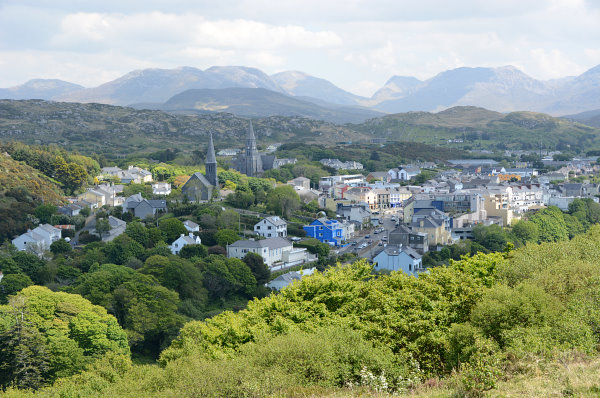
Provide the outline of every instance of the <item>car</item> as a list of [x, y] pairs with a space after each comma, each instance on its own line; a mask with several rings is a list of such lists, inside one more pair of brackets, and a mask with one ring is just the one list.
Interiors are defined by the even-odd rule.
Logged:
[[375, 230], [374, 233], [374, 234], [378, 234], [381, 232], [379, 230]]
[[357, 245], [357, 241], [352, 241], [351, 244], [352, 246], [356, 246]]
[[380, 239], [383, 241], [387, 241], [388, 237], [386, 236], [384, 236]]
[[364, 238], [366, 239], [369, 239], [370, 237], [370, 235], [368, 234], [367, 235], [366, 234]]
[[302, 239], [299, 237], [291, 237], [290, 240], [294, 242], [300, 241]]
[[383, 242], [381, 241], [379, 241], [378, 246], [383, 246]]

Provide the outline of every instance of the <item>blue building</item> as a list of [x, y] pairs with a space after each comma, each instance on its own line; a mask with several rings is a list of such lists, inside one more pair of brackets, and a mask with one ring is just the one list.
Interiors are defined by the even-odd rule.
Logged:
[[303, 226], [303, 228], [306, 232], [307, 236], [315, 238], [322, 242], [339, 246], [345, 238], [344, 233], [344, 229], [341, 223], [336, 220], [330, 220], [326, 218], [320, 218], [313, 221], [311, 224]]

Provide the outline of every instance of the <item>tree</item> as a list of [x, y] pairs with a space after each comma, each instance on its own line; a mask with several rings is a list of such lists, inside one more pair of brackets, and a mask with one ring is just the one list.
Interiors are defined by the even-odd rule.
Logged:
[[72, 252], [72, 248], [70, 244], [64, 239], [60, 239], [50, 244], [50, 249], [53, 254], [64, 254]]
[[149, 233], [147, 228], [142, 223], [135, 221], [137, 222], [132, 222], [127, 224], [125, 231], [127, 235], [144, 247], [149, 247]]
[[194, 257], [206, 257], [207, 253], [207, 250], [205, 246], [200, 244], [189, 244], [191, 245], [186, 245], [180, 250], [179, 255], [180, 257], [188, 259]]
[[215, 237], [218, 245], [224, 247], [235, 242], [239, 240], [239, 236], [235, 231], [228, 229], [222, 229], [217, 232], [216, 231]]
[[101, 237], [106, 233], [110, 231], [111, 229], [110, 223], [109, 223], [108, 219], [104, 218], [103, 218], [96, 220], [96, 224], [95, 229], [97, 234]]
[[37, 206], [35, 210], [35, 215], [40, 221], [40, 223], [49, 223], [51, 219], [51, 216], [55, 214], [57, 210], [57, 207], [51, 204], [43, 204], [38, 206]]
[[301, 204], [300, 198], [292, 186], [288, 185], [285, 185], [274, 188], [267, 193], [267, 209], [278, 215], [288, 217], [296, 210], [300, 208]]
[[187, 230], [184, 225], [182, 221], [181, 221], [176, 218], [170, 218], [159, 221], [159, 226], [160, 230], [164, 233], [167, 243], [171, 243], [181, 236], [181, 234], [186, 234]]
[[244, 295], [251, 298], [256, 290], [257, 282], [253, 274], [250, 269], [242, 260], [235, 258], [231, 258], [227, 260], [227, 267], [230, 273], [233, 277], [235, 281], [235, 290], [239, 293]]
[[135, 278], [119, 286], [113, 293], [115, 315], [123, 327], [127, 330], [130, 342], [134, 346], [142, 346], [155, 356], [159, 353], [161, 346], [169, 341], [174, 335], [182, 323], [182, 318], [176, 313], [179, 302], [179, 297], [177, 293], [159, 285], [154, 277], [147, 275], [135, 274]]
[[512, 231], [515, 236], [519, 241], [523, 243], [532, 242], [537, 243], [539, 238], [539, 229], [537, 224], [530, 221], [524, 220], [520, 220], [512, 225]]
[[234, 230], [239, 230], [240, 215], [237, 211], [229, 210], [222, 211], [219, 215], [218, 220], [218, 224], [220, 228], [224, 228]]
[[243, 261], [248, 267], [251, 271], [255, 278], [258, 285], [263, 285], [269, 281], [270, 276], [271, 272], [268, 266], [264, 263], [264, 259], [259, 255], [255, 253], [249, 252], [244, 256]]
[[8, 296], [12, 295], [16, 293], [25, 288], [34, 284], [32, 280], [26, 275], [21, 273], [14, 273], [5, 275], [0, 282], [0, 304], [4, 304], [8, 302]]
[[106, 256], [106, 260], [111, 263], [122, 265], [127, 263], [130, 258], [135, 257], [139, 259], [142, 259], [145, 253], [144, 247], [125, 234], [124, 233], [105, 245], [104, 250], [103, 250]]
[[128, 356], [130, 352], [126, 335], [113, 316], [107, 314], [106, 309], [94, 305], [79, 295], [51, 291], [42, 286], [29, 286], [12, 298], [9, 306], [0, 306], [0, 352], [0, 366], [3, 370], [3, 386], [14, 383], [33, 388], [37, 388], [44, 384], [53, 382], [57, 377], [67, 377], [84, 369], [86, 365], [110, 352]]

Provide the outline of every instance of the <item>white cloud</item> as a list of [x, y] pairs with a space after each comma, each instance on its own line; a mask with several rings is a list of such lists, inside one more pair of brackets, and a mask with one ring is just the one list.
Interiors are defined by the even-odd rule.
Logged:
[[277, 2], [270, 0], [234, 0], [218, 3], [201, 0], [148, 0], [144, 2], [59, 0], [50, 2], [34, 0], [5, 0], [0, 3], [0, 87], [18, 84], [35, 77], [56, 77], [89, 85], [96, 85], [135, 69], [150, 67], [170, 68], [184, 65], [205, 68], [215, 65], [245, 65], [259, 67], [267, 73], [284, 70], [300, 70], [329, 80], [350, 91], [366, 94], [394, 75], [407, 75], [427, 79], [442, 71], [459, 66], [499, 66], [512, 64], [534, 77], [544, 79], [577, 74], [599, 63], [600, 9], [595, 1], [573, 0], [509, 0], [497, 1], [463, 0], [289, 0]]

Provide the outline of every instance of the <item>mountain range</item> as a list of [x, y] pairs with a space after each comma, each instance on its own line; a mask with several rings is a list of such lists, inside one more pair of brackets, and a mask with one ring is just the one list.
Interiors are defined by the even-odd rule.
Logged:
[[[508, 112], [524, 110], [548, 113], [555, 116], [578, 113], [600, 109], [600, 64], [578, 76], [545, 81], [534, 79], [513, 66], [492, 68], [484, 67], [462, 67], [442, 72], [426, 81], [408, 76], [393, 76], [370, 98], [358, 96], [336, 86], [327, 80], [296, 71], [281, 72], [270, 76], [256, 68], [237, 66], [216, 66], [203, 70], [191, 67], [182, 67], [174, 69], [148, 69], [133, 71], [117, 79], [92, 88], [85, 88], [65, 81], [36, 79], [22, 85], [0, 90], [0, 98], [13, 99], [34, 98], [66, 102], [99, 103], [170, 110], [177, 95], [189, 90], [195, 90], [196, 103], [215, 102], [217, 110], [249, 116], [274, 116], [284, 107], [286, 115], [299, 115], [318, 118], [324, 116], [331, 122], [354, 122], [386, 113], [417, 111], [436, 112], [456, 106], [476, 106], [500, 112]], [[264, 89], [244, 91], [245, 106], [240, 107], [240, 98], [234, 98], [231, 88]], [[266, 95], [279, 104], [265, 104]], [[205, 106], [204, 112], [213, 112]], [[229, 90], [220, 93], [215, 90]]]

